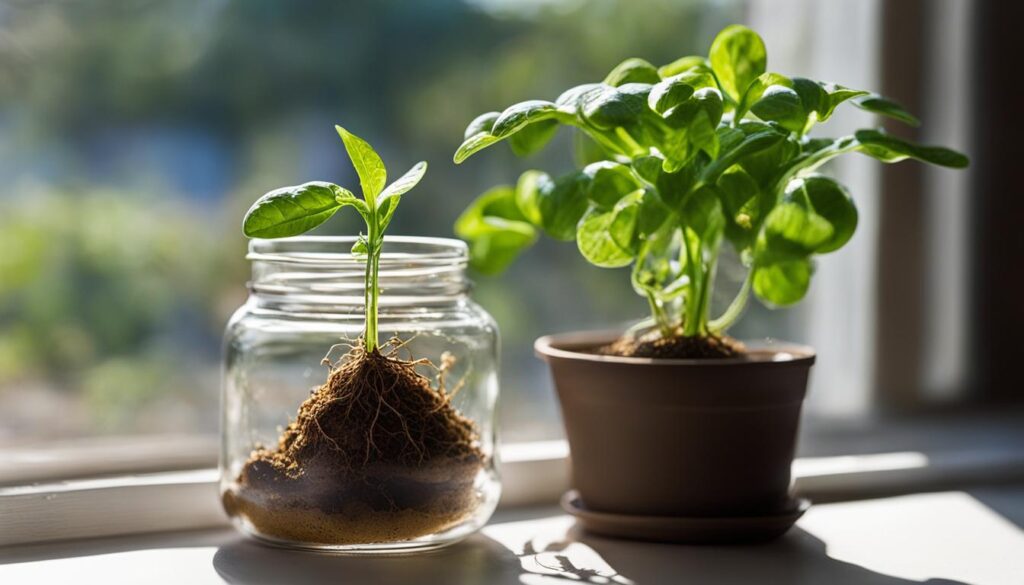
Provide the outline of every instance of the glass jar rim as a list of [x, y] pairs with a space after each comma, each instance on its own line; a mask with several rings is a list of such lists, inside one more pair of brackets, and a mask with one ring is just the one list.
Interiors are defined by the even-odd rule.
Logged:
[[[254, 238], [249, 241], [247, 259], [251, 261], [323, 266], [338, 266], [365, 265], [365, 260], [351, 254], [350, 250], [359, 238], [355, 236], [299, 236], [286, 238], [270, 239]], [[415, 263], [436, 264], [458, 264], [468, 262], [468, 248], [465, 242], [452, 238], [413, 236], [385, 236], [380, 260], [381, 266]]]

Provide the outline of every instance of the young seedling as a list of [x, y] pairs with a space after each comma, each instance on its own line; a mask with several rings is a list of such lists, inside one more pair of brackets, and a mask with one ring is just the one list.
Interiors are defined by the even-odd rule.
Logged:
[[358, 198], [349, 190], [331, 183], [317, 181], [270, 191], [257, 200], [248, 211], [243, 221], [243, 231], [246, 236], [254, 238], [279, 238], [301, 235], [320, 225], [344, 207], [353, 207], [366, 223], [366, 233], [361, 235], [350, 252], [366, 259], [365, 293], [366, 321], [362, 341], [367, 352], [376, 351], [379, 345], [378, 335], [379, 263], [384, 234], [398, 206], [402, 196], [417, 185], [426, 172], [427, 162], [419, 162], [401, 177], [386, 187], [386, 169], [380, 157], [369, 144], [340, 126], [335, 126], [360, 180], [362, 199]]
[[[845, 103], [916, 126], [918, 120], [892, 101], [870, 92], [766, 71], [766, 49], [760, 36], [744, 26], [726, 27], [713, 42], [708, 57], [688, 56], [658, 68], [641, 59], [626, 59], [602, 81], [570, 88], [553, 101], [531, 100], [479, 116], [470, 123], [454, 159], [457, 164], [482, 149], [507, 139], [516, 155], [527, 155], [544, 147], [560, 125], [576, 128], [582, 169], [555, 179], [541, 171], [527, 171], [514, 186], [499, 186], [478, 197], [456, 222], [455, 232], [471, 244], [471, 263], [483, 273], [499, 273], [543, 231], [558, 240], [575, 240], [584, 259], [600, 267], [631, 267], [632, 287], [648, 301], [652, 317], [635, 330], [647, 341], [640, 342], [627, 335], [612, 351], [626, 355], [681, 357], [736, 354], [734, 344], [722, 342], [726, 331], [741, 314], [751, 291], [769, 306], [791, 305], [808, 291], [813, 257], [840, 249], [853, 236], [859, 215], [846, 188], [815, 170], [838, 155], [856, 151], [889, 164], [909, 158], [958, 169], [968, 165], [966, 156], [945, 148], [916, 145], [872, 128], [838, 138], [811, 137], [807, 133]], [[749, 273], [738, 294], [721, 316], [712, 319], [709, 307], [720, 250], [725, 240], [737, 251]]]
[[[301, 235], [324, 222], [345, 206], [355, 207], [367, 226], [350, 252], [365, 260], [365, 328], [360, 340], [347, 355], [330, 365], [327, 380], [302, 403], [294, 420], [284, 429], [275, 448], [257, 447], [243, 466], [233, 486], [223, 494], [225, 508], [250, 522], [259, 532], [286, 541], [350, 544], [411, 539], [443, 531], [465, 520], [480, 504], [473, 482], [486, 462], [475, 424], [456, 410], [439, 374], [436, 386], [416, 369], [431, 366], [427, 360], [399, 360], [396, 352], [408, 343], [392, 339], [381, 346], [378, 339], [379, 265], [385, 232], [403, 195], [421, 180], [427, 163], [419, 162], [401, 178], [387, 186], [385, 165], [369, 144], [340, 127], [336, 127], [360, 179], [362, 199], [341, 186], [319, 181], [275, 190], [258, 199], [243, 219], [243, 232], [249, 237], [276, 238]], [[445, 360], [437, 370], [443, 374], [451, 361]]]

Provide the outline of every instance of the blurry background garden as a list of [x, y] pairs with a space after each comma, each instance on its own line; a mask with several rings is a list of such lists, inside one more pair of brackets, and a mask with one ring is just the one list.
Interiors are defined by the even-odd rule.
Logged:
[[[239, 221], [250, 202], [269, 189], [316, 179], [357, 184], [332, 125], [342, 123], [377, 146], [389, 167], [399, 169], [425, 158], [431, 167], [420, 188], [404, 200], [391, 234], [450, 236], [457, 213], [478, 193], [531, 167], [560, 172], [573, 164], [568, 133], [534, 158], [521, 160], [499, 147], [457, 168], [450, 161], [466, 123], [478, 114], [534, 97], [554, 98], [563, 88], [600, 79], [621, 60], [636, 55], [659, 65], [707, 47], [717, 30], [732, 22], [751, 22], [766, 34], [770, 69], [816, 78], [817, 68], [848, 73], [841, 83], [874, 89], [878, 73], [870, 44], [827, 44], [830, 33], [874, 40], [878, 2], [837, 2], [832, 10], [793, 0], [779, 11], [795, 19], [781, 24], [775, 10], [739, 0], [438, 0], [426, 2], [158, 0], [4, 0], [0, 10], [0, 445], [110, 434], [217, 433], [220, 338], [226, 319], [245, 300], [248, 269]], [[562, 434], [546, 371], [531, 353], [537, 335], [574, 329], [619, 326], [646, 313], [623, 271], [597, 269], [579, 259], [574, 244], [543, 241], [501, 278], [476, 277], [475, 299], [495, 316], [502, 329], [502, 428], [506, 439], [551, 438]], [[806, 307], [776, 313], [754, 306], [733, 333], [739, 338], [779, 337], [831, 347], [833, 358], [819, 362], [816, 409], [823, 415], [860, 415], [871, 410], [871, 393], [858, 391], [875, 378], [860, 371], [868, 337], [858, 318], [863, 304], [831, 305], [828, 328], [806, 326], [816, 310], [813, 295], [845, 294], [857, 299], [872, 277], [856, 271], [874, 256], [874, 182], [855, 161], [849, 183], [861, 208], [863, 225], [850, 250], [821, 273]], [[925, 125], [944, 135], [925, 137], [970, 151], [962, 136], [923, 112]], [[316, 233], [355, 234], [357, 221], [343, 214]], [[956, 369], [942, 358], [958, 348], [937, 347], [928, 358]], [[840, 129], [872, 122], [865, 114], [838, 122]], [[823, 54], [806, 53], [807, 43], [827, 46]], [[959, 250], [963, 230], [948, 245]], [[953, 370], [938, 387], [961, 375]]]

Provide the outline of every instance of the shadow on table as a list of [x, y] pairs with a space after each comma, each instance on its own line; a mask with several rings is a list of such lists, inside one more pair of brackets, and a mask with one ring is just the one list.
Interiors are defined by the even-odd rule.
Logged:
[[[548, 553], [565, 544], [577, 543], [589, 547], [617, 572], [618, 580], [611, 575], [602, 575], [592, 579], [585, 571], [568, 578], [577, 583], [634, 583], [642, 585], [668, 583], [778, 584], [879, 585], [966, 585], [958, 581], [933, 578], [923, 582], [895, 577], [875, 572], [858, 565], [837, 560], [828, 556], [824, 542], [797, 527], [781, 538], [768, 543], [743, 546], [691, 546], [623, 541], [595, 536], [574, 527], [567, 534], [567, 542], [547, 545]], [[532, 581], [524, 579], [523, 583], [545, 583], [545, 581]]]
[[[797, 528], [775, 542], [760, 545], [703, 547], [623, 541], [590, 535], [573, 526], [567, 531], [515, 543], [495, 534], [505, 545], [480, 533], [457, 545], [439, 551], [420, 555], [353, 557], [273, 548], [240, 538], [219, 548], [213, 561], [217, 573], [229, 583], [248, 585], [290, 583], [389, 583], [558, 585], [563, 584], [645, 585], [690, 583], [709, 584], [741, 584], [918, 585], [922, 582], [893, 577], [830, 558], [822, 541]], [[923, 582], [932, 585], [964, 585], [956, 581], [933, 579]], [[501, 524], [492, 526], [492, 534], [501, 529]]]
[[218, 574], [228, 583], [245, 585], [316, 584], [330, 583], [337, 584], [399, 583], [404, 584], [489, 584], [519, 583], [520, 565], [515, 555], [505, 547], [481, 534], [476, 534], [458, 544], [436, 551], [418, 554], [350, 556], [275, 548], [242, 538], [220, 547], [214, 556], [213, 565]]

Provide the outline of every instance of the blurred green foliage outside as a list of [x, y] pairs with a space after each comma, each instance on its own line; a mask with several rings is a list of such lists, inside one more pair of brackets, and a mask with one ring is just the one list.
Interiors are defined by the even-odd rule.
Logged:
[[[622, 59], [636, 55], [661, 64], [706, 46], [723, 24], [742, 20], [741, 0], [498, 0], [406, 2], [156, 0], [33, 1], [0, 2], [0, 325], [0, 444], [114, 433], [217, 432], [219, 337], [228, 315], [244, 300], [247, 271], [239, 220], [249, 203], [268, 189], [315, 179], [356, 184], [332, 126], [338, 121], [372, 142], [395, 169], [426, 158], [431, 171], [393, 223], [392, 234], [450, 236], [453, 219], [477, 193], [532, 166], [558, 172], [571, 165], [569, 135], [560, 135], [546, 152], [523, 162], [503, 148], [456, 168], [450, 161], [467, 122], [477, 115], [537, 95], [556, 96], [564, 87], [600, 79]], [[473, 296], [496, 316], [504, 337], [502, 430], [507, 439], [557, 437], [558, 417], [542, 365], [532, 357], [532, 338], [558, 330], [616, 325], [645, 313], [623, 273], [586, 266], [571, 245], [545, 242], [499, 279], [479, 279]], [[357, 223], [339, 218], [320, 233], [356, 233]]]

